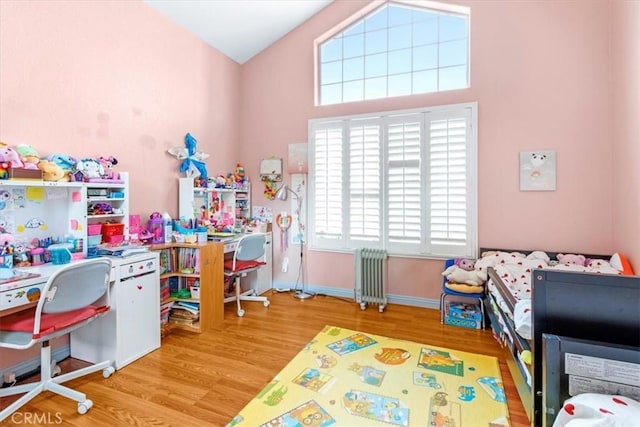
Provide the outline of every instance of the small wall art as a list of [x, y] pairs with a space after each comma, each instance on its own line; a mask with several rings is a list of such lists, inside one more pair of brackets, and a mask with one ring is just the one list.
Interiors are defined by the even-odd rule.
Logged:
[[289, 144], [288, 149], [288, 172], [291, 174], [304, 174], [308, 173], [308, 162], [307, 158], [308, 154], [308, 143], [300, 143], [298, 144]]
[[525, 152], [520, 152], [520, 191], [556, 191], [556, 155], [555, 151], [527, 151]]

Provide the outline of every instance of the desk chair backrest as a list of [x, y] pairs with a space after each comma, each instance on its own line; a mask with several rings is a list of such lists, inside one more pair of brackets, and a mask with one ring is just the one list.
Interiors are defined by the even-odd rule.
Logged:
[[237, 270], [239, 262], [254, 261], [263, 257], [265, 253], [266, 242], [266, 238], [264, 234], [248, 234], [239, 239], [233, 258], [233, 265], [231, 270]]
[[41, 312], [50, 314], [67, 312], [88, 306], [103, 298], [99, 305], [109, 306], [109, 285], [111, 269], [111, 261], [105, 257], [72, 263], [67, 265], [53, 274], [43, 288], [42, 294], [38, 304], [37, 313]]

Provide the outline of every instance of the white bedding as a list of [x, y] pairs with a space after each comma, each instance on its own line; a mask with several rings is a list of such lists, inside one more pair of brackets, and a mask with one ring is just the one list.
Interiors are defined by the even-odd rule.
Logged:
[[497, 251], [486, 254], [476, 262], [474, 269], [485, 272], [489, 267], [493, 267], [500, 278], [513, 296], [516, 302], [514, 313], [508, 312], [508, 307], [494, 284], [488, 286], [489, 292], [498, 297], [498, 304], [513, 319], [517, 333], [526, 339], [531, 339], [531, 284], [532, 278], [531, 274], [534, 269], [545, 269], [550, 268], [562, 270], [597, 273], [620, 274], [618, 270], [612, 267], [608, 261], [599, 259], [589, 260], [587, 266], [558, 264], [551, 261], [546, 253], [539, 251], [535, 251], [528, 255], [517, 252], [501, 252]]

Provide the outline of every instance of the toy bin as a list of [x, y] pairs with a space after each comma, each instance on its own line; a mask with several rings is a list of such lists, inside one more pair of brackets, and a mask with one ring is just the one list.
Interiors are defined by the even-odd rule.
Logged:
[[[102, 225], [102, 235], [104, 236], [123, 235], [124, 233], [124, 224], [122, 223], [106, 223]], [[107, 240], [103, 238], [103, 240], [105, 240], [106, 241]]]
[[88, 238], [88, 247], [90, 248], [98, 246], [102, 241], [102, 235], [100, 234], [96, 235], [89, 235]]
[[99, 224], [89, 224], [87, 227], [88, 235], [91, 236], [100, 235], [102, 230], [102, 224], [98, 223]]
[[50, 254], [52, 263], [55, 265], [66, 264], [70, 262], [72, 257], [71, 250], [73, 247], [73, 245], [66, 243], [61, 243], [50, 245], [47, 249]]

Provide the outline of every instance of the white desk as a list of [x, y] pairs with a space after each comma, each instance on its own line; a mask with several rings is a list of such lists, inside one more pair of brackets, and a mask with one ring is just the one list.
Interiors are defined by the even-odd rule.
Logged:
[[[111, 310], [105, 315], [71, 334], [71, 356], [94, 363], [107, 359], [113, 360], [117, 369], [160, 347], [159, 279], [158, 254], [150, 251], [123, 258], [110, 257], [112, 263], [110, 293]], [[25, 267], [17, 270], [38, 274], [41, 276], [0, 284], [0, 317], [34, 306], [37, 302], [42, 288], [52, 274], [65, 265], [44, 264], [36, 267]]]

